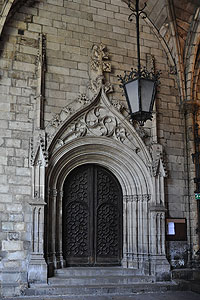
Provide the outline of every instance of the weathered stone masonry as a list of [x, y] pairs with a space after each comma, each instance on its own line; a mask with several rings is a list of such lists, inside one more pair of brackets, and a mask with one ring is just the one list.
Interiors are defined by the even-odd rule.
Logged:
[[[51, 167], [56, 173], [57, 162], [54, 152], [57, 146], [62, 146], [62, 130], [69, 130], [70, 124], [62, 127], [62, 112], [76, 113], [70, 122], [74, 121], [80, 113], [84, 112], [79, 104], [96, 99], [93, 95], [101, 89], [109, 91], [104, 102], [109, 101], [112, 108], [107, 109], [107, 115], [110, 110], [128, 128], [143, 150], [148, 151], [149, 162], [144, 163], [144, 158], [140, 158], [147, 169], [152, 167], [154, 186], [165, 186], [163, 191], [154, 191], [157, 196], [155, 203], [160, 209], [151, 206], [149, 219], [151, 223], [152, 237], [156, 242], [157, 234], [161, 236], [161, 248], [157, 247], [157, 253], [152, 259], [155, 263], [153, 272], [157, 272], [156, 268], [158, 261], [156, 255], [165, 255], [163, 233], [161, 232], [165, 226], [165, 217], [187, 218], [188, 241], [183, 245], [189, 252], [184, 267], [194, 259], [198, 247], [196, 203], [192, 195], [194, 188], [192, 180], [194, 167], [190, 161], [189, 170], [190, 187], [188, 187], [188, 163], [186, 157], [185, 124], [184, 113], [180, 109], [180, 71], [175, 72], [176, 50], [170, 48], [173, 44], [169, 26], [159, 23], [161, 37], [147, 20], [141, 20], [141, 56], [143, 65], [150, 65], [161, 71], [160, 85], [157, 93], [154, 120], [147, 123], [143, 130], [135, 124], [135, 129], [130, 130], [127, 119], [126, 104], [116, 76], [136, 65], [136, 35], [135, 24], [128, 22], [129, 11], [126, 4], [120, 0], [42, 0], [40, 1], [23, 1], [13, 8], [5, 24], [7, 10], [13, 1], [3, 5], [1, 25], [0, 84], [0, 266], [1, 295], [20, 294], [29, 282], [38, 281], [47, 282], [47, 262], [53, 275], [53, 268], [63, 266], [61, 248], [57, 253], [56, 262], [54, 248], [48, 257], [49, 247], [54, 247], [55, 238], [46, 223], [49, 217], [48, 213], [57, 214], [57, 210], [47, 198], [57, 199], [62, 196], [62, 179], [59, 178], [57, 187], [48, 186], [53, 179], [49, 174]], [[104, 45], [104, 60], [110, 72], [95, 73], [91, 66], [92, 48]], [[139, 199], [144, 199], [140, 213], [144, 213], [149, 200], [141, 198], [133, 199], [127, 194], [123, 199], [128, 199], [126, 204], [133, 209], [140, 205]], [[123, 266], [133, 267], [137, 264], [147, 272], [147, 264], [142, 265], [140, 260], [125, 257], [131, 261]], [[58, 137], [54, 134], [52, 146], [48, 139], [52, 128], [57, 129]], [[134, 233], [130, 233], [130, 247], [134, 247]], [[60, 150], [60, 160], [70, 169], [63, 157], [64, 153]], [[191, 128], [192, 124], [190, 115], [186, 127]], [[60, 145], [54, 146], [56, 138], [60, 139]], [[180, 266], [171, 256], [171, 263]], [[92, 144], [92, 136], [85, 140]], [[74, 141], [74, 149], [81, 151]], [[161, 38], [169, 43], [168, 49]], [[167, 14], [165, 9], [160, 7], [161, 12]], [[113, 150], [106, 143], [108, 152]], [[100, 161], [97, 154], [93, 161]], [[93, 150], [88, 146], [88, 155]], [[191, 141], [191, 153], [193, 150], [193, 141]], [[155, 249], [149, 249], [152, 256]], [[168, 245], [168, 253], [173, 245]], [[85, 158], [80, 163], [88, 162]], [[161, 222], [158, 229], [155, 225]], [[149, 9], [154, 10], [150, 3]], [[115, 108], [120, 108], [116, 114]], [[153, 167], [148, 165], [153, 162]]]

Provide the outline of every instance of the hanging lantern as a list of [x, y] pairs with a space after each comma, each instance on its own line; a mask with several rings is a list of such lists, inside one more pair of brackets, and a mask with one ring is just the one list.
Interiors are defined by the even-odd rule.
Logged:
[[128, 6], [132, 12], [129, 17], [129, 21], [132, 21], [132, 16], [136, 17], [137, 42], [137, 49], [138, 69], [136, 70], [131, 69], [129, 74], [125, 71], [124, 77], [118, 76], [121, 82], [120, 87], [123, 87], [124, 91], [130, 112], [130, 114], [132, 119], [138, 121], [140, 125], [144, 125], [145, 122], [152, 119], [152, 114], [155, 98], [156, 91], [156, 87], [158, 83], [158, 79], [160, 74], [159, 72], [154, 73], [153, 71], [148, 72], [146, 68], [141, 68], [140, 57], [140, 43], [139, 22], [139, 18], [142, 13], [146, 18], [146, 13], [143, 11], [146, 6], [146, 2], [143, 7], [140, 11], [139, 6], [139, 0], [136, 0], [136, 4], [135, 8], [133, 8], [130, 0], [128, 2]]

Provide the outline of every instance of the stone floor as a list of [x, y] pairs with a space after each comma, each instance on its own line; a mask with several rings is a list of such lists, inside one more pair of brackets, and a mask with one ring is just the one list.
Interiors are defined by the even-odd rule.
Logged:
[[130, 296], [116, 295], [111, 295], [107, 296], [103, 295], [99, 296], [86, 296], [88, 295], [80, 296], [62, 296], [58, 295], [52, 296], [36, 296], [28, 297], [30, 296], [24, 297], [4, 298], [4, 300], [50, 300], [48, 299], [57, 300], [200, 300], [200, 294], [188, 291], [184, 292], [174, 291], [172, 292], [153, 293], [149, 293], [135, 294]]

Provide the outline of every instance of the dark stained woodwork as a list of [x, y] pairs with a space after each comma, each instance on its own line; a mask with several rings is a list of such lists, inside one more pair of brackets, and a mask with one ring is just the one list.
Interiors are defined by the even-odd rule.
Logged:
[[63, 255], [67, 265], [91, 266], [106, 265], [120, 265], [122, 254], [122, 192], [119, 183], [113, 174], [106, 169], [98, 165], [86, 164], [73, 170], [66, 179], [64, 185], [63, 208]]

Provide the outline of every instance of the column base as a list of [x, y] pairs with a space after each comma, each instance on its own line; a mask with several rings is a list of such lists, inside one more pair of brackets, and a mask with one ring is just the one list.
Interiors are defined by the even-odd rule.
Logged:
[[155, 276], [157, 282], [158, 281], [170, 281], [171, 279], [171, 270], [170, 265], [168, 261], [164, 255], [154, 255], [150, 257], [151, 273], [151, 274]]
[[38, 254], [32, 253], [31, 255], [31, 259], [29, 264], [28, 275], [28, 282], [29, 284], [36, 283], [47, 283], [47, 265], [44, 258], [42, 254]]
[[64, 264], [65, 265], [62, 253], [63, 252], [56, 254], [56, 269], [64, 268]]

